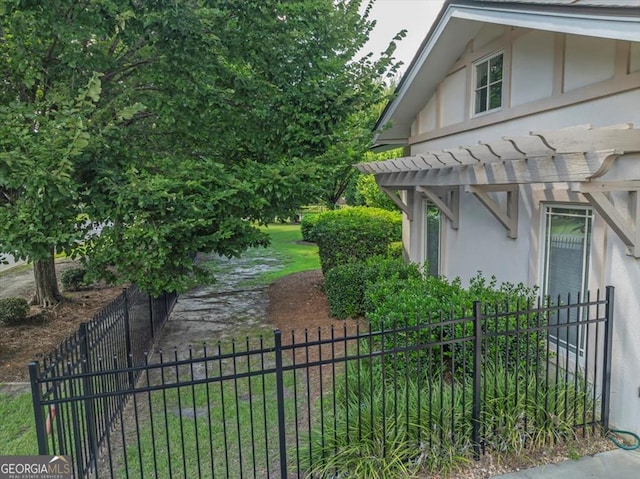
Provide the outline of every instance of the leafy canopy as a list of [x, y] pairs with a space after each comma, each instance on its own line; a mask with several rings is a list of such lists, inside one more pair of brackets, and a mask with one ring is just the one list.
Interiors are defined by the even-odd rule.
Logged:
[[[50, 258], [54, 249], [89, 255], [94, 272], [117, 275], [150, 291], [183, 290], [199, 277], [188, 253], [203, 250], [234, 256], [248, 247], [267, 243], [257, 225], [290, 213], [306, 201], [314, 186], [327, 175], [320, 160], [355, 115], [380, 101], [385, 92], [379, 76], [394, 72], [393, 46], [379, 58], [358, 56], [374, 25], [368, 17], [371, 1], [360, 15], [360, 1], [348, 0], [174, 1], [60, 0], [55, 7], [33, 0], [0, 0], [0, 194], [0, 251], [32, 262]], [[98, 225], [103, 233], [85, 242], [87, 232]]]

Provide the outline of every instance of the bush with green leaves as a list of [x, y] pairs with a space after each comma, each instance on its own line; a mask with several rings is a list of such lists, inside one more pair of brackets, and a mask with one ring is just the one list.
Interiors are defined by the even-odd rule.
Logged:
[[6, 298], [0, 299], [0, 323], [9, 326], [18, 324], [24, 320], [29, 315], [29, 304], [24, 298], [16, 297]]
[[395, 241], [391, 243], [390, 243], [388, 247], [388, 249], [387, 256], [395, 258], [402, 259], [404, 258], [404, 252], [403, 245], [402, 241]]
[[331, 315], [339, 319], [363, 316], [365, 312], [364, 307], [365, 289], [383, 280], [393, 279], [399, 282], [410, 278], [418, 279], [422, 276], [416, 264], [406, 263], [401, 259], [379, 256], [375, 256], [364, 261], [349, 263], [337, 266], [326, 272], [324, 283]]
[[85, 285], [85, 279], [88, 271], [85, 267], [75, 268], [69, 269], [63, 272], [61, 276], [61, 282], [65, 290], [70, 291], [76, 291]]
[[400, 212], [392, 212], [376, 208], [354, 207], [324, 212], [318, 216], [314, 231], [315, 240], [319, 248], [319, 253], [323, 274], [338, 265], [361, 261], [375, 255], [386, 255], [389, 243], [401, 240], [402, 228], [402, 221]]
[[315, 242], [315, 236], [314, 229], [318, 220], [320, 213], [310, 213], [304, 215], [301, 221], [301, 232], [303, 240], [311, 242]]
[[[410, 370], [419, 359], [424, 361], [424, 355], [429, 354], [440, 361], [454, 362], [458, 372], [464, 374], [465, 365], [473, 364], [473, 352], [461, 342], [450, 341], [473, 335], [473, 321], [462, 318], [472, 318], [474, 301], [480, 301], [483, 306], [482, 328], [485, 333], [500, 333], [539, 326], [547, 320], [542, 314], [513, 313], [533, 307], [537, 290], [521, 284], [503, 283], [498, 285], [494, 276], [488, 281], [479, 273], [470, 281], [468, 289], [463, 288], [459, 278], [450, 281], [443, 277], [428, 276], [404, 280], [392, 278], [369, 285], [365, 290], [364, 309], [372, 330], [386, 330], [406, 327], [410, 329], [406, 339], [411, 344], [437, 343], [438, 345], [414, 353], [407, 358], [410, 364], [402, 365]], [[544, 346], [544, 335], [535, 331], [516, 335], [492, 334], [484, 340], [484, 354], [514, 367], [541, 354]]]

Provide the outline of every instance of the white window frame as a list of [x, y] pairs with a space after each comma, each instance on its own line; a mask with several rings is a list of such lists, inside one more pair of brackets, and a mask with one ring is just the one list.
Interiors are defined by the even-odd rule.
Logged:
[[[505, 89], [505, 54], [504, 50], [500, 50], [477, 60], [472, 63], [472, 81], [471, 88], [472, 92], [471, 105], [471, 117], [477, 117], [499, 111], [503, 108], [505, 97], [504, 93]], [[490, 61], [498, 56], [502, 56], [502, 75], [500, 80], [492, 83], [489, 77], [489, 65]], [[496, 85], [499, 83], [501, 87], [500, 105], [489, 109], [490, 95], [490, 89], [492, 85]], [[478, 67], [486, 62], [487, 65], [487, 85], [480, 88], [477, 87], [477, 75]], [[486, 88], [487, 92], [486, 103], [486, 109], [476, 113], [476, 102], [477, 96], [480, 90]]]
[[[541, 224], [540, 235], [541, 253], [540, 262], [541, 266], [540, 271], [540, 278], [541, 292], [544, 297], [548, 296], [549, 280], [549, 255], [547, 239], [548, 219], [553, 209], [560, 210], [580, 210], [589, 211], [588, 219], [590, 220], [590, 231], [588, 232], [590, 240], [588, 250], [583, 252], [582, 265], [583, 274], [582, 283], [582, 289], [581, 293], [584, 301], [586, 291], [588, 291], [591, 274], [593, 247], [595, 230], [594, 225], [595, 219], [594, 210], [590, 205], [570, 203], [554, 203], [541, 203]], [[584, 351], [585, 343], [587, 339], [585, 335], [586, 331], [578, 331], [577, 345], [570, 345], [565, 341], [559, 338], [555, 338], [550, 329], [549, 334], [549, 339], [554, 346], [550, 347], [555, 350], [557, 348], [565, 354], [569, 355], [574, 363], [579, 357], [581, 362], [584, 358]], [[573, 300], [578, 299], [572, 294], [577, 292], [571, 292]], [[553, 301], [557, 298], [549, 298]]]
[[[428, 260], [428, 245], [427, 241], [428, 237], [428, 211], [429, 207], [436, 207], [436, 205], [427, 199], [423, 199], [423, 225], [422, 232], [423, 230], [422, 251], [423, 264]], [[438, 231], [437, 235], [438, 239], [438, 260], [437, 275], [442, 274], [442, 252], [443, 240], [442, 236], [443, 226], [443, 216], [441, 211], [439, 211]], [[428, 273], [428, 271], [424, 271], [424, 273]]]

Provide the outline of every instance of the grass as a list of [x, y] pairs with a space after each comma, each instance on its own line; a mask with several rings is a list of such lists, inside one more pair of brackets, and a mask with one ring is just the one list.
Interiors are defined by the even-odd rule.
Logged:
[[[302, 237], [299, 224], [272, 224], [261, 228], [270, 236], [270, 245], [265, 248], [252, 248], [242, 253], [240, 260], [257, 267], [268, 265], [265, 271], [250, 279], [244, 280], [236, 285], [239, 288], [247, 288], [267, 285], [280, 278], [295, 273], [320, 269], [320, 264], [317, 245], [301, 244]], [[203, 267], [213, 274], [214, 278], [219, 277], [229, 272], [230, 265], [224, 260], [214, 259], [204, 263]], [[265, 258], [269, 259], [268, 263]]]
[[274, 224], [262, 229], [270, 235], [271, 243], [269, 247], [270, 253], [281, 262], [282, 268], [275, 271], [265, 273], [260, 279], [266, 283], [269, 283], [277, 279], [287, 275], [299, 272], [320, 269], [320, 264], [317, 245], [301, 244], [297, 243], [303, 239], [300, 230], [300, 225], [282, 224]]
[[[138, 415], [136, 420], [125, 420], [126, 453], [114, 454], [113, 468], [119, 477], [153, 477], [157, 470], [174, 477], [265, 477], [278, 469], [278, 423], [275, 392], [275, 374], [233, 379], [228, 376], [275, 366], [273, 353], [247, 355], [236, 359], [224, 356], [232, 352], [230, 343], [208, 353], [208, 359], [194, 363], [194, 370], [186, 365], [176, 368], [168, 367], [164, 373], [164, 382], [173, 383], [178, 374], [181, 382], [195, 377], [225, 378], [220, 381], [139, 394], [135, 403]], [[285, 411], [290, 416], [296, 404], [290, 394], [285, 400]], [[250, 339], [234, 351], [253, 349], [257, 346], [255, 339]], [[284, 376], [284, 386], [286, 391], [293, 387], [293, 376], [289, 374]], [[151, 384], [159, 380], [159, 373], [148, 379]]]
[[0, 455], [33, 455], [38, 453], [36, 443], [36, 436], [34, 426], [33, 409], [31, 395], [27, 393], [16, 395], [0, 394], [0, 415], [3, 419], [0, 423], [0, 437], [3, 439], [0, 442]]

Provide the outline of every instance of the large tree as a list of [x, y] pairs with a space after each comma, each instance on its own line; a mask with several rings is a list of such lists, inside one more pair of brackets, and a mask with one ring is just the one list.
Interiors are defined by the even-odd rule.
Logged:
[[[357, 57], [373, 26], [367, 12], [357, 0], [262, 0], [258, 2], [189, 0], [62, 0], [54, 4], [35, 0], [0, 0], [0, 207], [0, 251], [34, 263], [38, 303], [45, 305], [59, 301], [53, 258], [54, 251], [87, 254], [95, 271], [135, 282], [152, 293], [185, 289], [199, 276], [188, 255], [196, 251], [214, 251], [230, 256], [267, 241], [256, 225], [292, 211], [307, 199], [312, 184], [323, 176], [322, 166], [310, 160], [322, 157], [352, 114], [380, 101], [384, 91], [378, 78], [394, 68], [390, 51], [379, 58]], [[103, 233], [87, 240], [87, 230], [99, 224]]]

